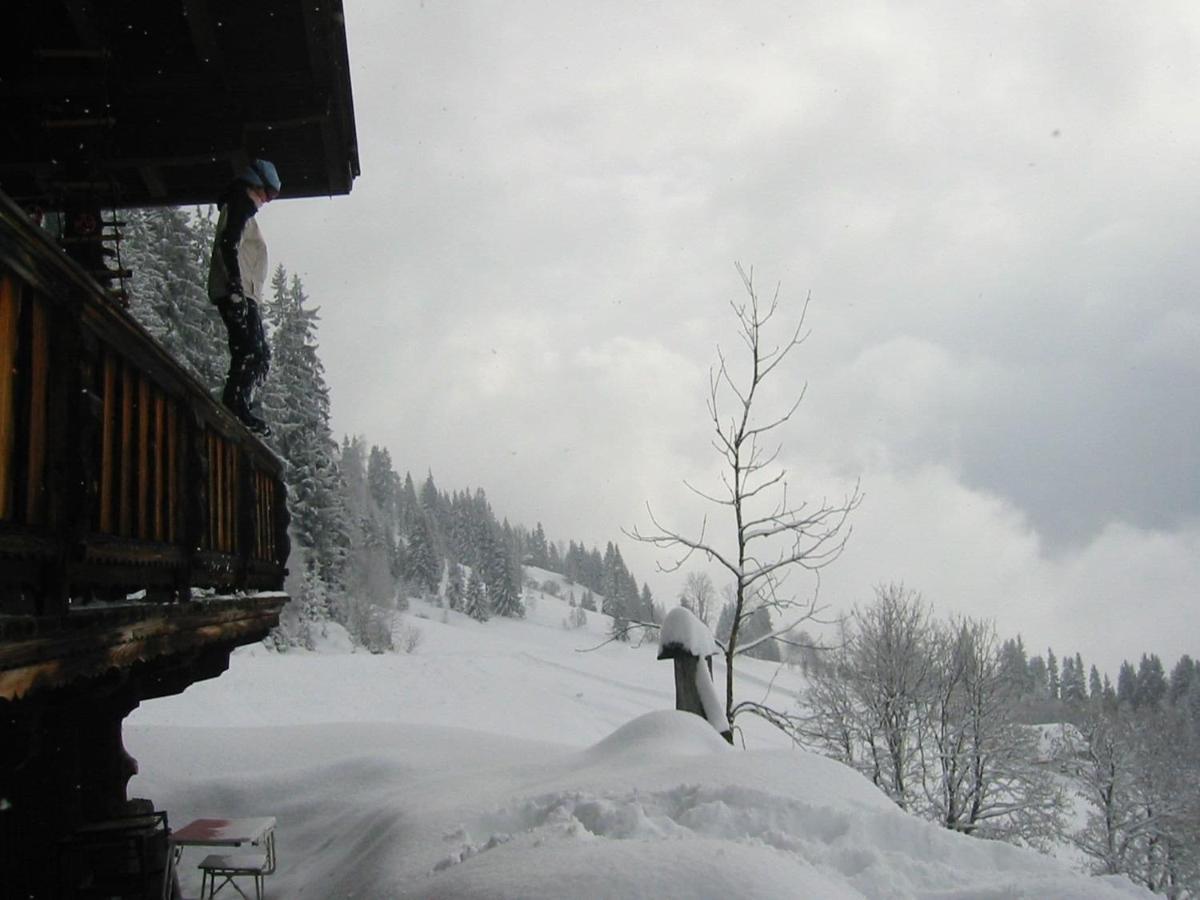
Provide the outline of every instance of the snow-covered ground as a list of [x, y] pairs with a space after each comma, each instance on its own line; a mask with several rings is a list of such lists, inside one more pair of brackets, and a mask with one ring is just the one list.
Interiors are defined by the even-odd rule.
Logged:
[[[831, 761], [798, 750], [766, 725], [755, 725], [743, 736], [748, 749], [731, 749], [701, 717], [673, 711], [672, 662], [655, 660], [655, 647], [611, 644], [583, 653], [602, 641], [608, 620], [593, 612], [585, 629], [567, 629], [568, 603], [536, 592], [526, 619], [479, 622], [416, 603], [399, 628], [421, 632], [412, 654], [349, 653], [334, 634], [324, 652], [275, 653], [258, 646], [235, 652], [229, 672], [175, 696], [145, 703], [126, 721], [126, 745], [142, 766], [129, 789], [167, 809], [174, 826], [207, 815], [275, 815], [280, 868], [267, 882], [269, 898], [341, 898], [786, 897], [1091, 898], [1147, 896], [1126, 881], [1085, 878], [1052, 859], [1004, 845], [955, 835], [903, 814], [859, 775]], [[797, 673], [748, 660], [746, 694], [761, 699], [769, 685], [778, 704], [801, 685]], [[184, 883], [196, 893], [195, 853], [184, 858]]]

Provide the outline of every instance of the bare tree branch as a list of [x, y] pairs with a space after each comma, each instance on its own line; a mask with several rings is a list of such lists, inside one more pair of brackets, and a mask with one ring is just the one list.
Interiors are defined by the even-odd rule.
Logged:
[[640, 646], [648, 640], [651, 633], [656, 635], [661, 629], [661, 625], [653, 622], [629, 621], [615, 628], [607, 639], [593, 646], [584, 648], [576, 648], [576, 653], [593, 652], [609, 644], [616, 642], [628, 643], [631, 637], [635, 632], [639, 635], [637, 640], [630, 645], [636, 648]]
[[[822, 500], [819, 506], [788, 503], [787, 470], [778, 465], [784, 442], [764, 440], [790, 424], [807, 392], [806, 382], [782, 412], [764, 416], [760, 401], [762, 384], [811, 336], [806, 324], [812, 294], [806, 295], [797, 321], [781, 343], [773, 343], [766, 333], [780, 307], [781, 284], [777, 283], [768, 301], [762, 301], [754, 282], [754, 269], [734, 263], [745, 293], [741, 300], [728, 304], [736, 319], [736, 334], [743, 348], [747, 372], [735, 375], [733, 361], [718, 345], [715, 365], [710, 369], [706, 408], [712, 428], [712, 445], [723, 465], [718, 479], [726, 496], [683, 482], [692, 494], [733, 514], [729, 549], [707, 538], [702, 529], [699, 539], [662, 526], [648, 509], [654, 530], [646, 534], [634, 528], [633, 538], [666, 550], [683, 551], [668, 571], [675, 571], [698, 550], [733, 576], [729, 632], [721, 646], [726, 665], [726, 712], [731, 726], [739, 710], [762, 716], [790, 732], [789, 717], [762, 704], [733, 704], [734, 657], [758, 649], [773, 639], [788, 644], [788, 636], [802, 621], [819, 620], [824, 610], [817, 602], [820, 570], [838, 558], [851, 534], [847, 518], [863, 501], [858, 483], [840, 504]], [[794, 570], [813, 574], [816, 588], [808, 601], [783, 591], [788, 572]], [[757, 613], [769, 617], [772, 612], [790, 621], [786, 627], [768, 626], [765, 632], [741, 643], [739, 633]]]

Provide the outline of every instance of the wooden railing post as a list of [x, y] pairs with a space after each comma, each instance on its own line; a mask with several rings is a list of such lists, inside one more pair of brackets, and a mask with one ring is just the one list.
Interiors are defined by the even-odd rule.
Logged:
[[186, 561], [182, 575], [181, 599], [189, 599], [197, 553], [205, 544], [209, 526], [209, 493], [210, 475], [206, 432], [202, 421], [193, 408], [186, 417], [182, 457], [186, 461], [183, 470], [182, 500], [184, 505], [183, 514], [183, 534]]
[[49, 439], [47, 443], [49, 507], [55, 517], [53, 524], [58, 540], [57, 557], [45, 566], [43, 614], [65, 614], [69, 606], [72, 570], [81, 560], [85, 537], [90, 528], [91, 500], [97, 488], [97, 473], [91, 461], [96, 432], [102, 416], [90, 377], [97, 350], [95, 341], [86, 339], [80, 327], [79, 298], [70, 291], [68, 303], [54, 305], [49, 311], [52, 339], [48, 385], [48, 407]]
[[257, 510], [257, 492], [255, 482], [255, 471], [243, 446], [238, 445], [236, 455], [238, 461], [237, 470], [237, 520], [235, 550], [237, 559], [236, 584], [241, 589], [245, 589], [248, 585], [251, 561], [255, 546], [256, 528], [258, 519]]

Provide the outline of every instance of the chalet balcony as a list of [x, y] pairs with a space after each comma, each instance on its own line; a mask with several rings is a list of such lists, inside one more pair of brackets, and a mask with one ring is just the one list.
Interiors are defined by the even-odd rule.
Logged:
[[[35, 686], [55, 686], [78, 674], [94, 674], [116, 659], [143, 659], [182, 643], [240, 642], [262, 636], [277, 620], [288, 550], [286, 501], [281, 462], [237, 421], [13, 203], [0, 195], [0, 500], [0, 698], [14, 699]], [[136, 648], [110, 624], [121, 607], [120, 619], [162, 622], [153, 638], [143, 633]], [[198, 594], [240, 595], [237, 600], [192, 600]], [[67, 658], [58, 658], [57, 636], [73, 647]], [[81, 635], [96, 635], [97, 646], [85, 651]]]
[[7, 197], [0, 193], [0, 870], [10, 885], [40, 886], [56, 868], [60, 843], [84, 823], [100, 821], [127, 810], [126, 783], [137, 767], [122, 746], [121, 720], [143, 700], [181, 691], [195, 681], [221, 674], [234, 647], [262, 639], [278, 621], [289, 548], [283, 464], [233, 417]]

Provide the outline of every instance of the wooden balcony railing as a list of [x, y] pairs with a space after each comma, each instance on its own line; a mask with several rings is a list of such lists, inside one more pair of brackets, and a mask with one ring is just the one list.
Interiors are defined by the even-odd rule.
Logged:
[[186, 599], [191, 588], [273, 591], [281, 590], [289, 548], [282, 464], [128, 315], [109, 301], [102, 290], [7, 198], [0, 194], [0, 614], [57, 615], [97, 600], [113, 600], [145, 588], [148, 601]]

